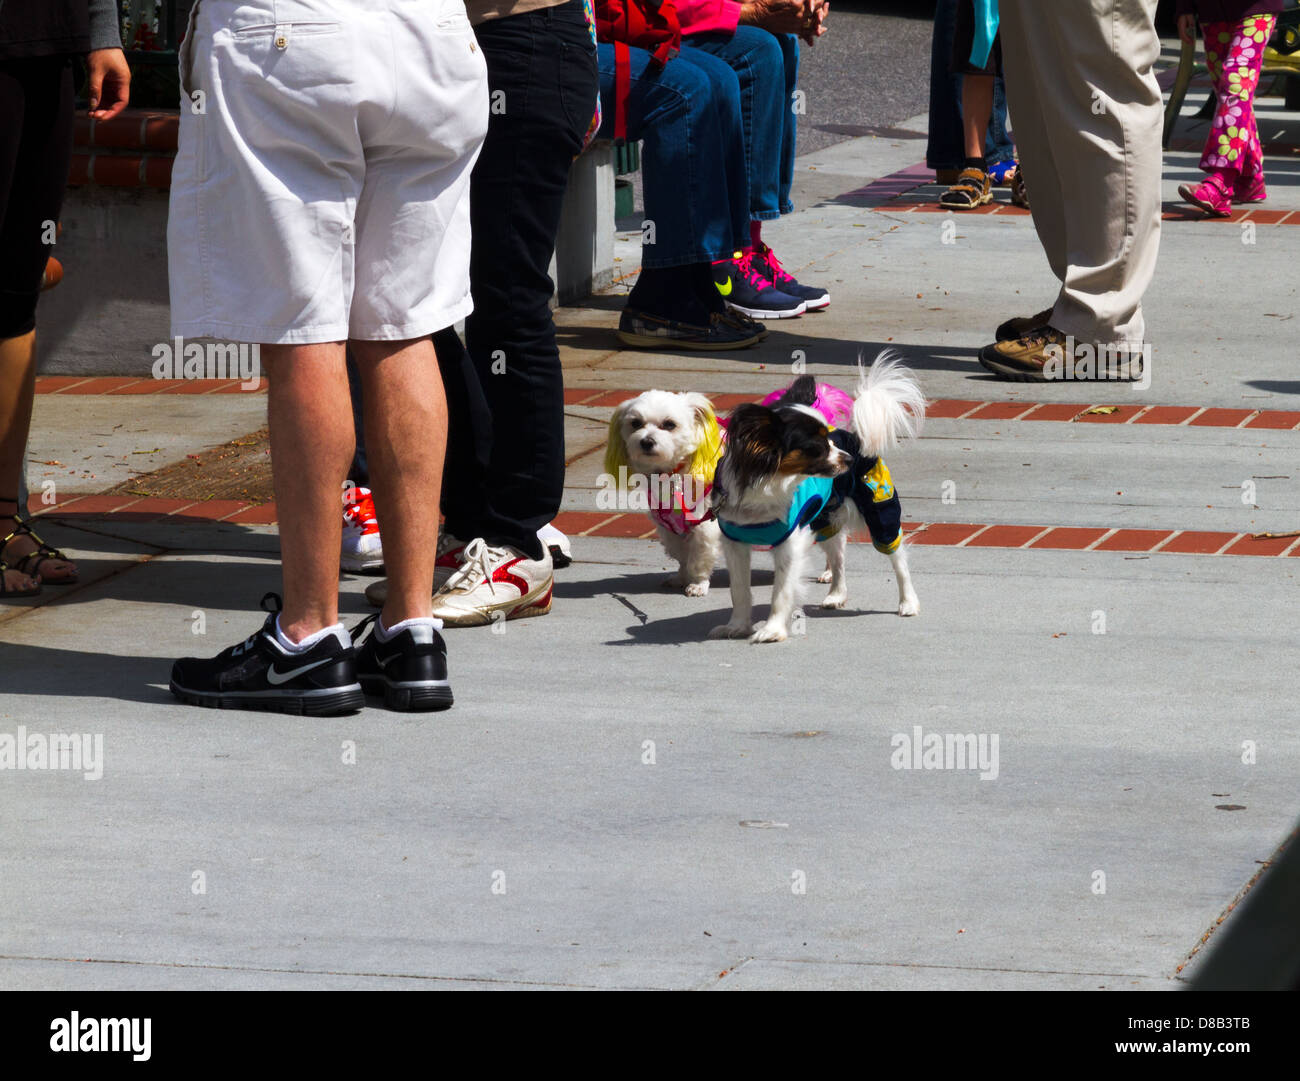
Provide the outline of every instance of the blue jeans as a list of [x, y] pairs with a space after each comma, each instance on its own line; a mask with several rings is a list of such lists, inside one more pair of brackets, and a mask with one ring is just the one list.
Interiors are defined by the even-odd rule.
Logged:
[[727, 64], [737, 76], [746, 154], [750, 215], [753, 220], [770, 220], [794, 210], [789, 198], [793, 175], [796, 130], [795, 93], [799, 58], [798, 40], [792, 35], [776, 35], [754, 26], [738, 26], [734, 35], [715, 33], [684, 36], [682, 54], [698, 63], [700, 51], [713, 56]]
[[[937, 0], [932, 44], [929, 115], [929, 131], [925, 163], [932, 169], [961, 169], [965, 163], [964, 134], [962, 126], [961, 105], [962, 75], [950, 73], [958, 0]], [[985, 146], [986, 160], [991, 163], [1011, 160], [1014, 156], [1014, 146], [1006, 131], [1007, 110], [1003, 78], [999, 76], [994, 79], [994, 104]]]
[[[642, 160], [646, 220], [654, 230], [644, 229], [642, 265], [652, 269], [719, 261], [748, 244], [749, 199], [738, 78], [726, 64], [698, 50], [684, 50], [660, 71], [651, 70], [649, 53], [635, 48], [629, 49], [631, 84], [626, 104], [627, 138], [644, 142]], [[597, 47], [602, 113], [601, 138], [613, 138], [615, 128], [615, 46], [602, 43]]]

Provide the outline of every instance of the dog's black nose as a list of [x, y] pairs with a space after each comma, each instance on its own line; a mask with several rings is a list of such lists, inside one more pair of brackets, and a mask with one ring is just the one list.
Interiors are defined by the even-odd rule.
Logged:
[[647, 436], [640, 441], [640, 444], [643, 450], [647, 452], [654, 450], [655, 446], [655, 441], [653, 437]]

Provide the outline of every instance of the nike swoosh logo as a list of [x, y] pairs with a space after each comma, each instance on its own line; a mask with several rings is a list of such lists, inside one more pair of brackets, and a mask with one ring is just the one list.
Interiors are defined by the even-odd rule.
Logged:
[[733, 284], [729, 276], [724, 285], [715, 281], [715, 285], [720, 295], [725, 297], [731, 294]]
[[327, 658], [286, 672], [280, 672], [273, 666], [268, 669], [266, 676], [269, 683], [276, 687], [294, 678], [331, 662], [336, 658]]

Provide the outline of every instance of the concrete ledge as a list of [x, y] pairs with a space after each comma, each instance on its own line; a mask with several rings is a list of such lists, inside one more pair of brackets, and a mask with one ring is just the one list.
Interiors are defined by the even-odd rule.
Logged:
[[613, 279], [615, 223], [614, 219], [615, 173], [613, 143], [607, 140], [598, 140], [576, 159], [571, 170], [551, 272], [558, 302], [562, 304], [581, 299], [610, 285]]

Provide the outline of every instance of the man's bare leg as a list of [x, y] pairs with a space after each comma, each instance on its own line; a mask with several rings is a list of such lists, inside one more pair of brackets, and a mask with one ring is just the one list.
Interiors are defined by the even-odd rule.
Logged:
[[432, 340], [428, 337], [402, 342], [351, 342], [362, 380], [366, 446], [372, 491], [382, 535], [388, 590], [381, 621], [388, 629], [405, 619], [430, 617], [431, 612], [442, 471], [445, 457], [448, 418], [445, 396]]
[[279, 523], [283, 586], [282, 633], [294, 642], [338, 622], [338, 583], [342, 520], [341, 492], [355, 447], [343, 341], [308, 345], [262, 345], [261, 352], [269, 382], [268, 411], [274, 487]]

